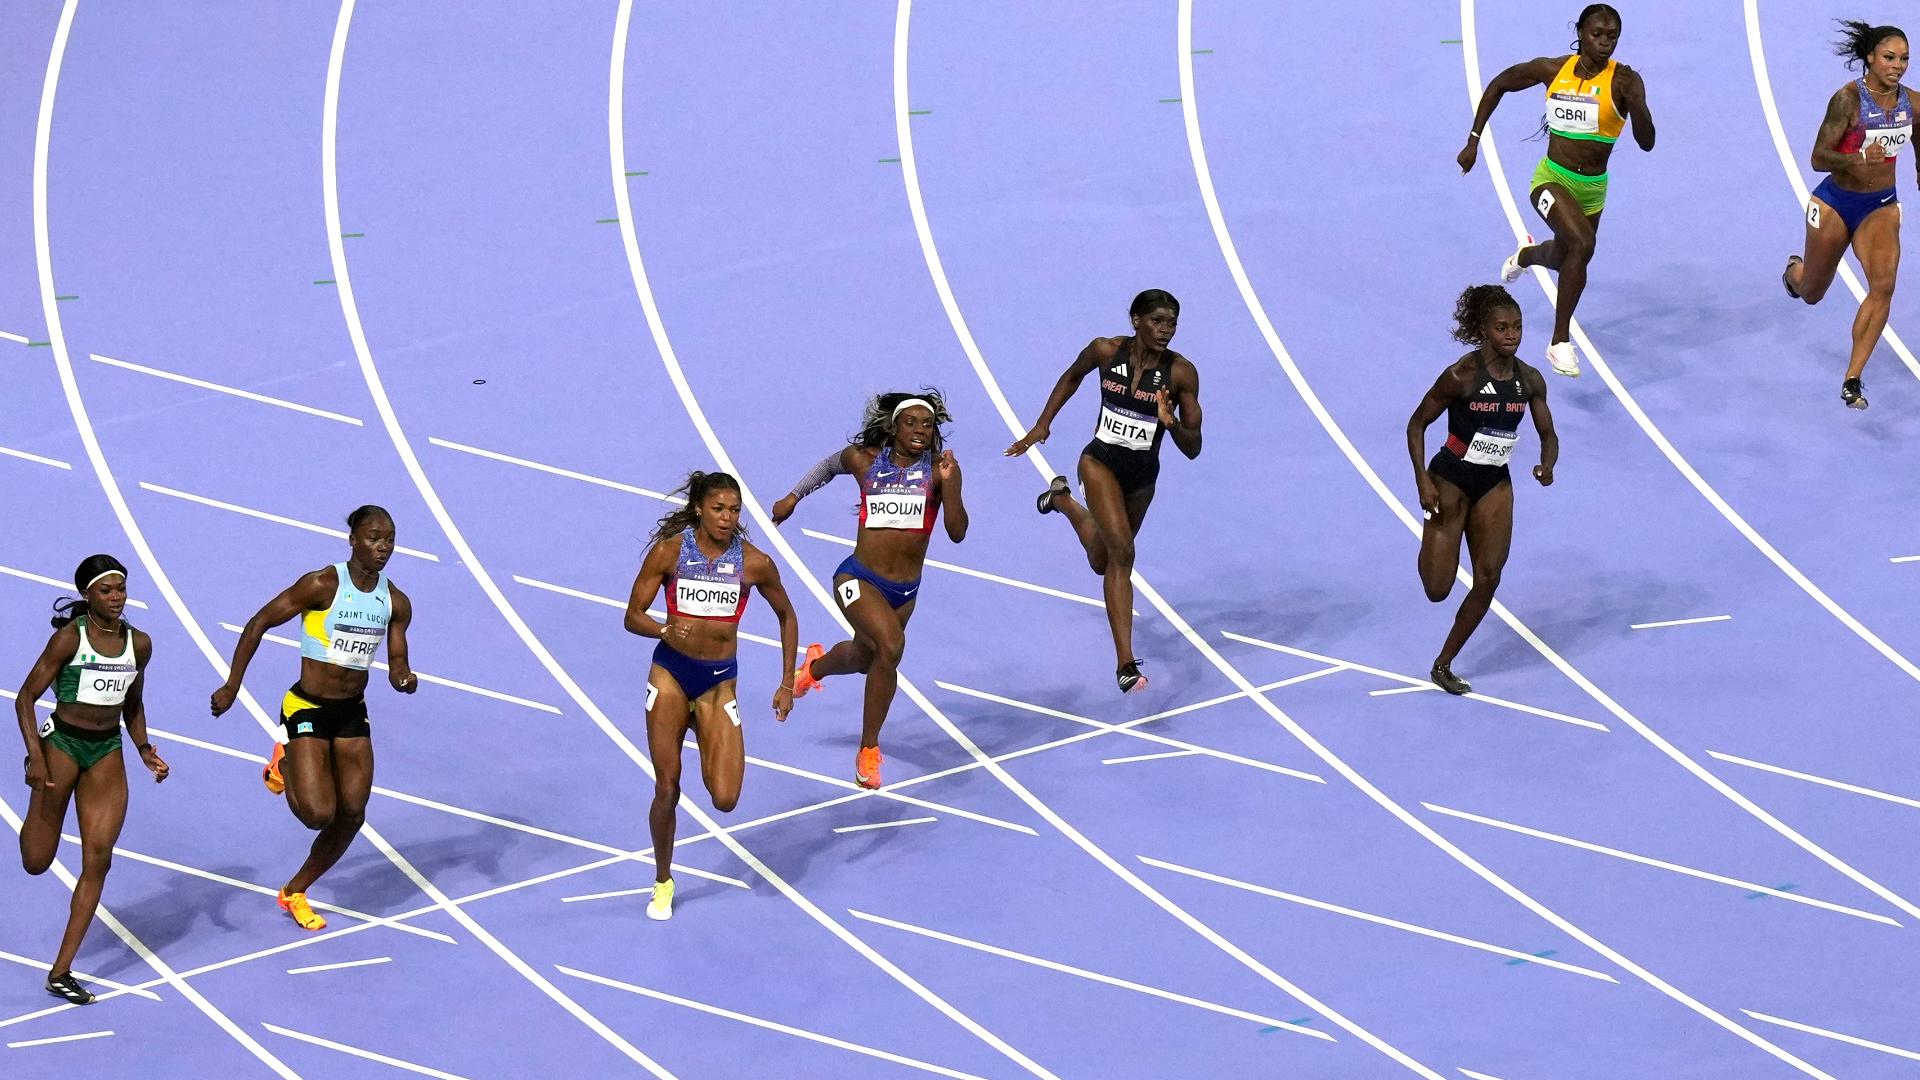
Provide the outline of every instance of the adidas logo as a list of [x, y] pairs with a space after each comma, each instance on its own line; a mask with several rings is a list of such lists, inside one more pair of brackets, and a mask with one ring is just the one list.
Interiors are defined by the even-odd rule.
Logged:
[[1125, 361], [1109, 369], [1111, 373], [1123, 376], [1127, 374]]
[[1489, 380], [1481, 389], [1478, 393], [1485, 394], [1496, 394], [1497, 392], [1493, 384]]

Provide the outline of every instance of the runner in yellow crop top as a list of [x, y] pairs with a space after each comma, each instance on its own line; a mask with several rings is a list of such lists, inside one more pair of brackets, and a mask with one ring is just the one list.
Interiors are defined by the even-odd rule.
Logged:
[[1513, 282], [1527, 266], [1542, 266], [1559, 274], [1555, 324], [1546, 358], [1557, 373], [1576, 377], [1581, 371], [1570, 337], [1571, 319], [1583, 291], [1607, 188], [1607, 165], [1615, 143], [1630, 119], [1634, 139], [1643, 151], [1653, 150], [1655, 131], [1641, 75], [1611, 59], [1622, 27], [1617, 10], [1600, 2], [1583, 9], [1574, 25], [1578, 39], [1570, 56], [1536, 58], [1509, 67], [1489, 82], [1481, 97], [1465, 146], [1455, 160], [1466, 173], [1476, 162], [1480, 137], [1501, 98], [1507, 93], [1543, 84], [1547, 89], [1547, 108], [1542, 129], [1550, 135], [1547, 153], [1534, 172], [1530, 186], [1532, 204], [1554, 233], [1550, 242], [1533, 245], [1531, 236], [1503, 263], [1501, 281]]

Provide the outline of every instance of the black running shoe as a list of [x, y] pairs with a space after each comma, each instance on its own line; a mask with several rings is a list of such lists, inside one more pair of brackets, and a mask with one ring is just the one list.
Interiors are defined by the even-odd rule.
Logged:
[[84, 1005], [92, 1003], [95, 999], [95, 995], [85, 989], [70, 972], [57, 975], [50, 975], [45, 985], [45, 989], [48, 993], [62, 998], [72, 1005]]
[[1864, 410], [1869, 407], [1869, 403], [1865, 395], [1863, 381], [1857, 377], [1844, 380], [1841, 392], [1841, 398], [1848, 408]]
[[1056, 476], [1052, 480], [1048, 489], [1037, 498], [1036, 503], [1038, 512], [1044, 515], [1055, 511], [1053, 504], [1054, 499], [1069, 494], [1070, 488], [1067, 478], [1063, 476]]
[[1449, 665], [1436, 662], [1429, 673], [1433, 683], [1448, 693], [1456, 696], [1468, 694], [1471, 689], [1470, 684], [1452, 673]]
[[1802, 258], [1798, 255], [1789, 257], [1787, 266], [1782, 275], [1782, 283], [1785, 290], [1790, 297], [1797, 300], [1802, 298], [1801, 294], [1794, 289], [1790, 282], [1789, 276], [1792, 267], [1803, 262]]
[[1119, 667], [1117, 671], [1117, 681], [1120, 691], [1124, 694], [1146, 689], [1150, 680], [1139, 671], [1142, 660], [1134, 659]]

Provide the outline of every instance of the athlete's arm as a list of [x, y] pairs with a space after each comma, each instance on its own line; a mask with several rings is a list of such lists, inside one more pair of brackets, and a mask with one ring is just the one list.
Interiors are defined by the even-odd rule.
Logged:
[[129, 687], [122, 708], [122, 715], [128, 734], [142, 762], [158, 782], [167, 778], [170, 768], [150, 744], [147, 732], [143, 697], [145, 676], [151, 656], [151, 642], [148, 634], [135, 630], [133, 640], [137, 672]]
[[56, 630], [22, 683], [15, 701], [16, 714], [27, 752], [26, 781], [29, 787], [53, 787], [46, 765], [37, 721], [34, 715], [35, 704], [53, 683], [64, 661], [73, 656], [78, 646], [78, 632], [72, 622]]
[[1050, 436], [1050, 425], [1087, 375], [1118, 354], [1112, 338], [1095, 338], [1080, 353], [1056, 382], [1039, 418], [1026, 434], [1007, 449], [1004, 456], [1021, 456], [1034, 445], [1044, 443]]
[[389, 582], [391, 610], [386, 639], [390, 685], [398, 692], [411, 694], [417, 689], [418, 678], [410, 669], [406, 634], [411, 618], [411, 601], [401, 590]]
[[1539, 85], [1549, 85], [1564, 60], [1547, 57], [1540, 57], [1508, 67], [1493, 78], [1482, 92], [1465, 146], [1455, 160], [1464, 173], [1470, 172], [1477, 158], [1479, 142], [1485, 127], [1502, 97], [1508, 93]]
[[649, 614], [648, 608], [660, 590], [677, 556], [677, 546], [673, 538], [669, 537], [658, 542], [649, 550], [636, 577], [630, 596], [624, 623], [628, 632], [644, 637], [658, 639], [663, 637], [666, 628], [664, 623], [656, 620]]
[[250, 618], [235, 646], [227, 681], [211, 695], [211, 714], [218, 717], [231, 707], [241, 686], [244, 675], [262, 638], [268, 630], [283, 624], [309, 610], [318, 610], [328, 606], [339, 585], [337, 570], [330, 566], [306, 574], [271, 600]]
[[797, 617], [779, 575], [778, 569], [771, 559], [757, 548], [747, 546], [745, 550], [745, 581], [757, 589], [779, 621], [783, 659], [783, 677], [773, 697], [773, 709], [777, 720], [785, 721], [792, 707], [793, 674], [797, 668], [798, 634]]
[[1524, 368], [1526, 382], [1531, 390], [1530, 411], [1540, 442], [1541, 458], [1540, 463], [1533, 471], [1535, 478], [1544, 486], [1551, 485], [1559, 449], [1558, 438], [1547, 402], [1547, 384], [1541, 372], [1527, 364]]
[[955, 543], [963, 542], [968, 531], [969, 517], [962, 498], [962, 479], [960, 465], [950, 449], [942, 452], [934, 467], [939, 489], [940, 506], [944, 512], [945, 528], [950, 540]]
[[1652, 151], [1655, 143], [1655, 127], [1646, 99], [1644, 80], [1638, 73], [1625, 65], [1620, 65], [1615, 85], [1616, 105], [1629, 119], [1635, 143], [1644, 151]]
[[1407, 425], [1407, 442], [1415, 474], [1420, 505], [1427, 514], [1438, 513], [1438, 491], [1427, 472], [1427, 458], [1424, 447], [1425, 430], [1447, 411], [1448, 407], [1466, 393], [1468, 388], [1458, 363], [1448, 367], [1439, 377], [1416, 408]]
[[771, 511], [771, 519], [777, 526], [789, 517], [802, 499], [824, 486], [836, 476], [853, 472], [855, 446], [846, 446], [828, 455], [815, 464], [794, 486], [787, 495], [776, 501]]
[[1864, 159], [1857, 153], [1849, 154], [1833, 149], [1856, 120], [1858, 104], [1853, 88], [1850, 84], [1837, 90], [1830, 99], [1810, 156], [1810, 165], [1815, 172], [1831, 172], [1848, 169], [1866, 160], [1874, 160], [1872, 155], [1877, 151], [1882, 158], [1885, 152], [1876, 145], [1867, 147], [1869, 157]]
[[1198, 383], [1197, 368], [1183, 357], [1176, 356], [1172, 368], [1171, 387], [1162, 389], [1157, 404], [1158, 418], [1171, 436], [1177, 448], [1190, 459], [1196, 459], [1202, 446], [1202, 416], [1198, 398]]

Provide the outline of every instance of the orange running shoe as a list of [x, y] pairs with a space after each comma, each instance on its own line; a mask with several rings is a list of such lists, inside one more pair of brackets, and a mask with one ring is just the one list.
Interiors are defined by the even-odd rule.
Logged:
[[795, 679], [792, 696], [797, 700], [820, 685], [820, 681], [811, 674], [811, 665], [825, 654], [825, 650], [820, 643], [812, 643], [807, 647], [804, 658], [795, 671]]
[[300, 927], [309, 931], [316, 931], [326, 928], [326, 920], [311, 909], [306, 893], [288, 893], [283, 889], [278, 895], [278, 906], [289, 914]]
[[263, 782], [269, 792], [275, 795], [283, 795], [286, 784], [281, 770], [282, 762], [285, 756], [285, 745], [275, 741], [269, 761], [262, 771]]
[[879, 789], [881, 785], [880, 769], [882, 762], [882, 756], [877, 746], [860, 748], [857, 755], [856, 770], [856, 781], [860, 787], [868, 789]]

